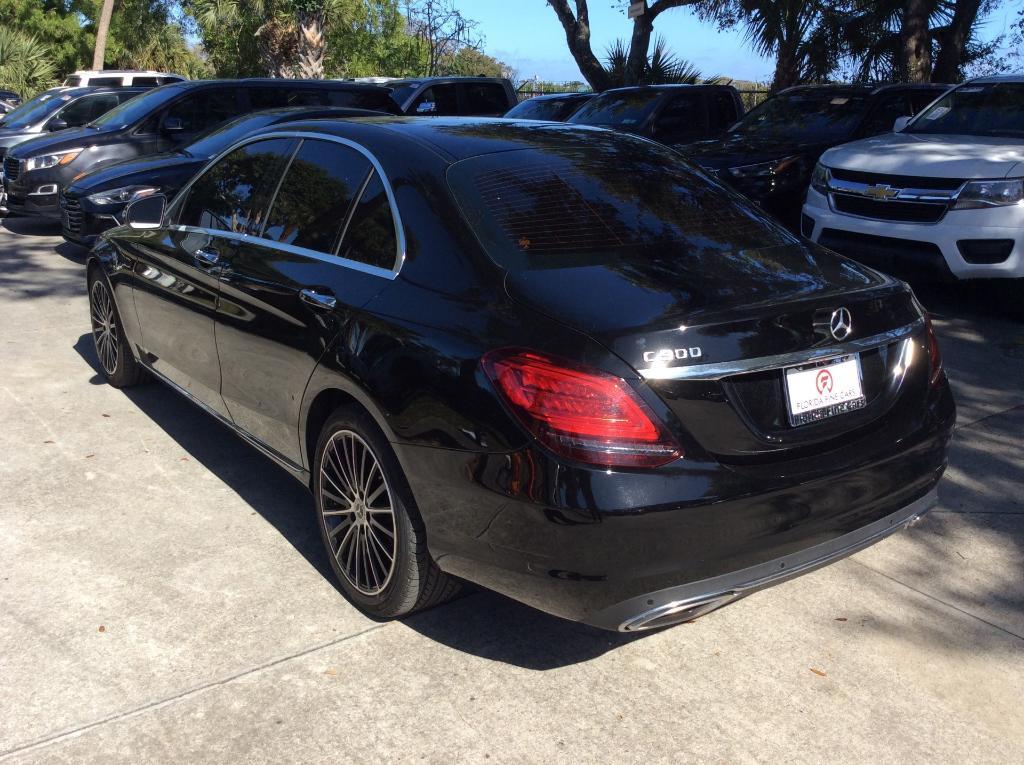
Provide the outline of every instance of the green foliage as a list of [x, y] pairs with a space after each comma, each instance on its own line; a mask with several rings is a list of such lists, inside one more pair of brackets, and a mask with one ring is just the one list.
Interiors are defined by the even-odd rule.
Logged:
[[419, 41], [408, 33], [406, 20], [400, 9], [398, 0], [365, 0], [348, 24], [336, 24], [328, 30], [328, 48], [326, 70], [331, 77], [357, 77], [378, 75], [399, 77], [420, 75], [426, 68], [426, 51]]
[[461, 49], [453, 56], [449, 57], [441, 62], [439, 74], [446, 75], [501, 77], [508, 75], [509, 67], [497, 59], [473, 48], [466, 47]]
[[87, 11], [92, 12], [94, 3], [89, 0], [0, 0], [0, 29], [15, 31], [33, 38], [48, 48], [58, 78], [86, 65], [91, 59], [94, 37], [92, 32], [82, 27], [79, 14]]
[[15, 91], [26, 100], [54, 84], [54, 76], [55, 70], [49, 49], [33, 37], [24, 34], [16, 30], [0, 27], [0, 88]]
[[[664, 84], [693, 84], [706, 81], [698, 69], [691, 63], [677, 56], [669, 50], [664, 38], [659, 37], [654, 40], [653, 50], [648, 58], [639, 84], [653, 85]], [[626, 84], [626, 66], [629, 50], [625, 42], [618, 38], [606, 51], [605, 69], [611, 81], [611, 87], [620, 87]]]

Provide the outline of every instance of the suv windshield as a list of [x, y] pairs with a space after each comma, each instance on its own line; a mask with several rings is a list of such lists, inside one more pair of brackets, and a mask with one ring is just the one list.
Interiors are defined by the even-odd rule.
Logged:
[[837, 91], [810, 91], [776, 96], [767, 100], [752, 110], [729, 131], [734, 134], [749, 135], [757, 134], [792, 141], [819, 142], [841, 140], [852, 134], [866, 111], [868, 100], [866, 95]]
[[61, 98], [59, 93], [43, 93], [18, 107], [0, 120], [0, 127], [17, 129], [25, 128], [37, 123], [58, 109], [70, 100], [70, 96]]
[[918, 117], [904, 132], [914, 133], [1020, 137], [1024, 135], [1024, 83], [997, 83], [984, 85], [964, 85], [946, 94]]
[[661, 91], [636, 90], [638, 91], [614, 92], [606, 93], [595, 98], [574, 114], [568, 121], [572, 123], [600, 126], [638, 127], [644, 123], [654, 110], [661, 95]]
[[121, 128], [126, 127], [144, 119], [161, 106], [177, 96], [182, 92], [181, 87], [165, 86], [150, 91], [130, 99], [90, 123], [88, 127], [99, 128]]

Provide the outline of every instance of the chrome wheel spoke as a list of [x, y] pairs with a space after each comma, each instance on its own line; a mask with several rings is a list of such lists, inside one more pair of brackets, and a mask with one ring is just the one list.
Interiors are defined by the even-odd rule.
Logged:
[[343, 430], [334, 434], [324, 449], [319, 467], [319, 506], [326, 534], [338, 568], [350, 585], [364, 595], [376, 595], [383, 591], [391, 581], [397, 555], [397, 538], [393, 505], [389, 486], [378, 459], [366, 441], [353, 431]]
[[118, 342], [116, 332], [116, 322], [112, 298], [104, 283], [98, 280], [93, 283], [90, 293], [90, 316], [93, 329], [94, 342], [98, 358], [104, 371], [108, 375], [112, 375], [116, 372], [118, 359]]

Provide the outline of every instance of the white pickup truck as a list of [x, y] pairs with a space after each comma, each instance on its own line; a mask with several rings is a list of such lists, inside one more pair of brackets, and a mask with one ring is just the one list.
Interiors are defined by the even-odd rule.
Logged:
[[800, 230], [810, 239], [850, 257], [900, 273], [963, 279], [1024, 277], [1024, 75], [977, 78], [946, 92], [912, 120], [898, 119], [894, 132], [836, 147], [824, 153], [814, 173], [803, 210]]

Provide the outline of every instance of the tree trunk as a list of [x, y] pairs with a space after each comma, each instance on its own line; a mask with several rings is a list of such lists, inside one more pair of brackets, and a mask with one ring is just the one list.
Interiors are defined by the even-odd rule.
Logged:
[[549, 3], [558, 17], [565, 31], [568, 47], [582, 74], [593, 89], [598, 92], [605, 90], [610, 86], [610, 80], [606, 71], [591, 49], [589, 19], [587, 0], [576, 0], [577, 16], [569, 9], [568, 0], [549, 0]]
[[931, 78], [932, 64], [928, 4], [925, 0], [905, 0], [904, 4], [901, 35], [903, 62], [906, 72], [906, 79], [912, 83], [928, 83]]
[[114, 0], [104, 0], [102, 7], [100, 17], [97, 26], [93, 62], [92, 67], [95, 71], [104, 69], [105, 52], [113, 8]]
[[798, 38], [796, 41], [784, 40], [779, 42], [775, 72], [770, 89], [773, 93], [800, 84], [800, 64], [796, 50], [800, 42]]
[[932, 77], [935, 82], [952, 83], [960, 80], [964, 50], [978, 16], [981, 0], [957, 0], [953, 17], [949, 26], [939, 34], [940, 46]]
[[628, 86], [642, 84], [648, 63], [648, 53], [653, 26], [653, 21], [648, 13], [644, 13], [634, 19], [634, 26], [627, 60], [624, 75], [623, 85]]
[[301, 10], [297, 15], [299, 30], [298, 57], [298, 73], [301, 78], [310, 79], [324, 79], [324, 61], [326, 49], [326, 39], [324, 33], [324, 17], [322, 11], [309, 12]]

